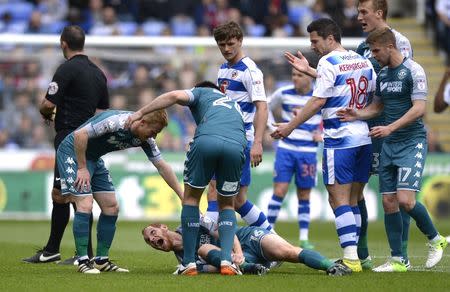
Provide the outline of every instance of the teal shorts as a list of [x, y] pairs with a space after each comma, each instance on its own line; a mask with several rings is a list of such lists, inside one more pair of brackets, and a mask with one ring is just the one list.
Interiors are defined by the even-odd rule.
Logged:
[[262, 239], [271, 232], [261, 227], [247, 226], [245, 227], [241, 227], [236, 230], [236, 235], [241, 245], [246, 262], [251, 263], [258, 263], [263, 265], [270, 268], [270, 261], [267, 260], [264, 255], [261, 243]]
[[406, 141], [391, 143], [384, 141], [380, 158], [379, 178], [380, 188], [380, 192], [383, 194], [390, 194], [395, 193], [399, 190], [410, 190], [418, 192], [420, 190], [423, 170], [425, 165], [427, 150], [427, 142], [426, 138], [413, 138]]
[[190, 143], [185, 162], [184, 177], [184, 182], [194, 188], [205, 188], [215, 173], [217, 184], [217, 192], [223, 196], [232, 196], [238, 193], [240, 185], [240, 181], [243, 165], [245, 161], [245, 146], [237, 143], [226, 140], [216, 136], [206, 135], [202, 135], [197, 137]]
[[370, 171], [370, 175], [378, 175], [379, 172], [380, 158], [381, 151], [384, 138], [373, 138], [371, 139], [372, 143], [372, 162]]
[[101, 158], [97, 160], [87, 160], [86, 162], [88, 171], [89, 171], [91, 179], [90, 183], [91, 183], [90, 187], [85, 188], [80, 191], [76, 190], [75, 182], [77, 175], [78, 166], [75, 156], [59, 150], [57, 152], [57, 163], [60, 175], [61, 183], [61, 189], [62, 195], [67, 195], [84, 196], [99, 192], [113, 192], [115, 191], [109, 171], [105, 168], [104, 162]]

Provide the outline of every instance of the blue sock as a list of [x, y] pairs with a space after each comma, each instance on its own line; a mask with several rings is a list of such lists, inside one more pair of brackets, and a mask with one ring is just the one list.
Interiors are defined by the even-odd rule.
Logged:
[[267, 215], [268, 222], [271, 224], [272, 228], [277, 219], [283, 201], [283, 197], [279, 197], [274, 194], [273, 194], [270, 201], [269, 200], [268, 211], [268, 217]]
[[351, 207], [348, 205], [342, 205], [334, 210], [335, 218], [335, 224], [341, 247], [344, 248], [348, 246], [356, 246], [357, 242], [356, 241], [356, 227], [355, 218], [352, 211]]
[[404, 259], [407, 260], [408, 258], [408, 252], [407, 254], [408, 244], [409, 234], [410, 222], [411, 216], [402, 208], [400, 208], [400, 212], [401, 214], [403, 227], [402, 230], [402, 254]]
[[419, 202], [416, 202], [415, 206], [408, 212], [407, 212], [416, 222], [417, 227], [418, 227], [423, 234], [430, 240], [432, 239], [438, 235], [438, 233], [424, 205]]
[[208, 201], [208, 206], [206, 211], [205, 216], [215, 221], [216, 223], [218, 220], [218, 205], [217, 201]]
[[300, 252], [298, 256], [299, 262], [302, 263], [311, 268], [319, 270], [326, 270], [333, 265], [332, 261], [326, 258], [316, 251], [312, 250], [307, 250], [305, 249]]
[[266, 215], [256, 206], [248, 200], [236, 211], [237, 211], [245, 222], [249, 225], [251, 226], [255, 226], [263, 228], [267, 230], [271, 230], [272, 228], [266, 217]]
[[221, 251], [217, 250], [213, 250], [209, 251], [206, 257], [206, 259], [207, 263], [215, 267], [220, 269], [221, 265]]
[[231, 253], [233, 246], [235, 233], [236, 221], [235, 211], [231, 209], [225, 209], [221, 211], [220, 210], [219, 215], [218, 229], [221, 251], [221, 260], [225, 260], [231, 262], [232, 262]]
[[195, 258], [197, 245], [197, 239], [200, 226], [199, 219], [199, 210], [198, 206], [184, 205], [183, 204], [182, 209], [181, 218], [183, 247], [184, 251], [182, 264], [186, 266], [187, 264], [195, 262]]
[[358, 207], [360, 212], [361, 220], [361, 224], [359, 237], [357, 250], [359, 259], [365, 259], [369, 256], [367, 240], [368, 220], [368, 216], [366, 204], [364, 199], [358, 202]]
[[355, 218], [356, 232], [356, 242], [360, 241], [359, 240], [360, 232], [361, 228], [361, 224], [362, 220], [360, 211], [358, 206], [351, 206], [352, 212]]
[[115, 233], [116, 227], [116, 223], [118, 216], [116, 215], [106, 215], [101, 212], [97, 225], [97, 251], [96, 256], [101, 257], [108, 257], [110, 247], [112, 243]]
[[385, 228], [388, 239], [389, 244], [391, 251], [391, 256], [401, 257], [402, 255], [401, 245], [402, 233], [402, 220], [400, 212], [396, 212], [389, 214], [385, 214], [384, 219], [385, 217]]
[[298, 215], [299, 235], [299, 239], [302, 240], [308, 240], [309, 227], [310, 221], [310, 201], [308, 200], [298, 200]]
[[75, 212], [73, 223], [73, 232], [74, 236], [77, 255], [81, 257], [87, 257], [88, 254], [87, 249], [89, 238], [89, 219], [92, 213]]

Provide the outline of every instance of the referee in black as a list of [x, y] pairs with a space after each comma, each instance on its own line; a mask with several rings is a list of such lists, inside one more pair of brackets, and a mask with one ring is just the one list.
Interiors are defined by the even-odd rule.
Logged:
[[[83, 53], [85, 40], [85, 34], [82, 28], [75, 25], [65, 26], [60, 38], [60, 46], [66, 61], [58, 67], [48, 88], [47, 93], [40, 106], [40, 112], [46, 122], [54, 121], [56, 135], [54, 141], [55, 152], [62, 141], [65, 137], [98, 112], [109, 109], [109, 96], [107, 86], [107, 80], [103, 72]], [[29, 263], [46, 263], [60, 261], [60, 244], [70, 216], [70, 202], [61, 195], [61, 187], [58, 169], [55, 162], [53, 187], [52, 192], [53, 207], [51, 218], [51, 230], [48, 242], [44, 247], [31, 257], [22, 260]], [[91, 235], [90, 233], [88, 247], [89, 257], [93, 257]], [[76, 256], [63, 262], [74, 264]], [[92, 213], [91, 215], [90, 225], [92, 228]], [[52, 115], [56, 107], [56, 115]]]

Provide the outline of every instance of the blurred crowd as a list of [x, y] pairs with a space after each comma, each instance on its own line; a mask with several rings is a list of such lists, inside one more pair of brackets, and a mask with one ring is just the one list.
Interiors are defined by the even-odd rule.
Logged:
[[434, 43], [439, 52], [446, 60], [447, 66], [450, 66], [450, 0], [426, 0], [426, 13], [425, 24], [433, 37]]
[[[341, 24], [345, 36], [363, 36], [357, 19], [356, 0], [311, 0], [297, 1], [275, 0], [113, 0], [56, 0], [14, 1], [0, 0], [0, 33], [23, 33], [28, 34], [50, 33], [59, 34], [66, 24], [79, 24], [91, 35], [136, 35], [211, 36], [213, 28], [224, 21], [233, 20], [239, 22], [246, 32], [246, 36], [306, 36], [306, 25], [319, 17], [331, 17]], [[218, 69], [223, 60], [217, 48], [204, 48], [198, 47], [184, 48], [166, 46], [160, 47], [136, 49], [102, 48], [88, 48], [86, 53], [105, 73], [108, 79], [111, 108], [116, 109], [135, 110], [144, 105], [160, 94], [171, 90], [191, 88], [196, 82], [207, 79], [212, 81], [216, 79]], [[57, 66], [64, 61], [59, 47], [3, 45], [0, 55], [0, 149], [52, 149], [53, 131], [52, 125], [45, 125], [37, 110]], [[164, 151], [183, 151], [191, 138], [195, 129], [194, 121], [185, 107], [175, 106], [169, 110], [170, 123], [158, 138], [158, 144]], [[290, 80], [290, 68], [279, 52], [274, 53], [268, 49], [247, 48], [243, 50], [255, 60], [263, 72], [267, 96]], [[264, 143], [265, 149], [272, 149], [273, 140], [267, 134]]]
[[241, 24], [248, 36], [304, 36], [307, 24], [316, 18], [324, 16], [332, 17], [340, 24], [344, 32], [344, 36], [361, 36], [362, 32], [356, 20], [357, 14], [355, 0], [254, 0], [100, 0], [0, 0], [0, 33], [59, 33], [66, 24], [78, 24], [90, 35], [139, 35], [208, 36], [217, 25], [228, 20], [233, 20]]

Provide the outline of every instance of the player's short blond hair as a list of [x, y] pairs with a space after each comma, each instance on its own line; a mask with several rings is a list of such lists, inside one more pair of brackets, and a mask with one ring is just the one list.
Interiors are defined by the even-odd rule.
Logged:
[[367, 44], [372, 45], [376, 43], [384, 45], [388, 45], [392, 44], [396, 49], [396, 39], [394, 34], [390, 28], [386, 27], [382, 28], [376, 29], [370, 33], [369, 34], [366, 40]]
[[142, 117], [142, 120], [150, 124], [160, 124], [162, 127], [163, 128], [167, 126], [168, 124], [168, 115], [165, 109], [160, 109], [162, 110], [157, 110], [147, 114]]

